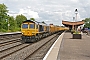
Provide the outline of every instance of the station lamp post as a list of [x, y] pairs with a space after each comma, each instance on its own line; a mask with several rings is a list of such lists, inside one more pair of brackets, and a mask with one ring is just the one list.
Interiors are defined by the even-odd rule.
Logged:
[[[75, 18], [76, 21], [74, 22], [77, 22], [77, 17], [78, 11], [79, 10], [75, 9], [76, 19]], [[77, 24], [75, 27], [75, 30], [77, 30]]]
[[[72, 30], [76, 29], [74, 27], [74, 25], [73, 23]], [[73, 22], [75, 22], [75, 17], [73, 17]]]
[[73, 17], [73, 23], [75, 21], [75, 17]]
[[75, 9], [76, 19], [77, 22], [77, 17], [78, 11], [79, 10]]

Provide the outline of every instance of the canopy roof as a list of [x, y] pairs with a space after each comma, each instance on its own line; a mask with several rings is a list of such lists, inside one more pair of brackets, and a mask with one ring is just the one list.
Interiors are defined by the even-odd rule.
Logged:
[[84, 21], [79, 21], [75, 22], [63, 21], [62, 20], [62, 24], [65, 25], [79, 25], [77, 26], [82, 25], [84, 24]]

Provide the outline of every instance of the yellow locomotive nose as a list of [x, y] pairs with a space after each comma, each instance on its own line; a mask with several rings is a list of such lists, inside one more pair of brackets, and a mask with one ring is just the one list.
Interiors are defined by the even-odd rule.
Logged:
[[31, 31], [28, 30], [24, 30], [23, 35], [27, 36], [31, 36]]
[[27, 35], [31, 35], [29, 31], [27, 31], [26, 35], [27, 33]]
[[34, 29], [24, 29], [26, 30], [22, 30], [22, 35], [27, 36], [31, 36], [35, 35], [34, 31], [35, 33]]

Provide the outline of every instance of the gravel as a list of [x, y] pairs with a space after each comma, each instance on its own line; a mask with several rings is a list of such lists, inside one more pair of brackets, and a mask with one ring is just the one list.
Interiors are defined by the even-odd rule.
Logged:
[[3, 40], [0, 41], [0, 44], [12, 41], [19, 40], [21, 38], [17, 38], [15, 39]]
[[33, 54], [26, 59], [27, 60], [43, 60], [43, 58], [49, 49], [58, 37], [59, 36], [56, 37], [51, 40], [46, 44], [37, 51], [33, 53], [35, 54]]
[[0, 58], [7, 55], [12, 53], [20, 49], [21, 49], [26, 46], [30, 44], [22, 44], [24, 45], [20, 45], [11, 49], [7, 50], [3, 52], [0, 52]]
[[27, 47], [26, 47], [23, 49], [12, 54], [0, 60], [23, 60], [28, 56], [31, 54], [41, 46], [50, 39], [52, 38], [50, 37], [53, 37], [57, 34], [55, 34], [51, 36], [41, 40], [42, 41], [39, 41]]
[[12, 44], [11, 44], [0, 47], [0, 53], [2, 51], [10, 48], [18, 45], [22, 43], [21, 42], [17, 42]]

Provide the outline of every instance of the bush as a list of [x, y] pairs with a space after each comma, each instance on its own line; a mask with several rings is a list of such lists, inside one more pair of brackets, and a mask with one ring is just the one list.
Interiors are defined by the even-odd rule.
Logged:
[[78, 31], [76, 31], [72, 34], [80, 34], [80, 32]]
[[3, 29], [0, 30], [2, 32], [7, 32], [7, 30]]
[[71, 30], [72, 35], [75, 31], [76, 30]]

